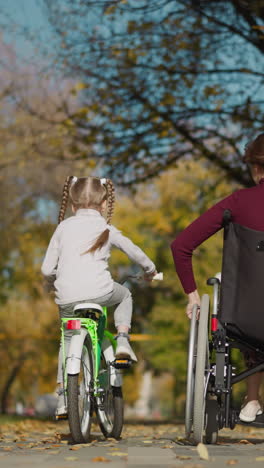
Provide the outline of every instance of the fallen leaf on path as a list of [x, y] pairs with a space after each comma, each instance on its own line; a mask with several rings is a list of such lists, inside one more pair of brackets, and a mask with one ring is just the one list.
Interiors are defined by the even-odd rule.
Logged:
[[109, 453], [106, 455], [115, 456], [119, 456], [121, 457], [129, 455], [127, 454], [129, 453], [121, 452], [112, 452], [114, 453]]
[[108, 462], [112, 461], [102, 456], [98, 456], [96, 457], [95, 457], [90, 461], [95, 462]]
[[53, 444], [54, 443], [54, 439], [46, 438], [44, 439], [43, 440], [42, 438], [41, 443], [46, 444]]
[[11, 447], [5, 447], [4, 446], [3, 451], [11, 451], [14, 449]]
[[226, 464], [229, 465], [234, 465], [238, 463], [238, 460], [236, 459], [231, 459], [227, 461]]
[[258, 461], [264, 461], [264, 456], [259, 456], [261, 457], [256, 457], [255, 460]]
[[172, 445], [165, 445], [160, 448], [167, 449], [168, 448], [169, 449], [174, 448], [174, 445], [170, 444]]
[[79, 449], [83, 447], [80, 446], [73, 446], [68, 449], [72, 451], [76, 451], [81, 450]]
[[253, 445], [254, 444], [246, 439], [242, 439], [237, 443], [242, 444], [249, 444]]
[[205, 460], [209, 460], [209, 454], [207, 448], [203, 443], [199, 443], [197, 446], [197, 450], [199, 455], [201, 459]]
[[190, 441], [188, 439], [179, 437], [179, 438], [176, 439], [176, 443], [180, 445], [192, 445]]
[[191, 464], [186, 464], [181, 467], [185, 468], [204, 468], [205, 465], [197, 464], [189, 463]]
[[142, 442], [145, 444], [152, 444], [153, 442], [149, 440], [147, 440]]
[[78, 461], [78, 458], [76, 457], [65, 457], [64, 460], [69, 461]]
[[192, 458], [192, 457], [185, 455], [180, 455], [176, 456], [177, 459], [182, 460], [187, 460]]

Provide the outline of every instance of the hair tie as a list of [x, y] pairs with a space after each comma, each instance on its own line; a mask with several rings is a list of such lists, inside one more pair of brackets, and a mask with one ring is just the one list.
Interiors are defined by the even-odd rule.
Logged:
[[71, 182], [71, 184], [73, 184], [79, 179], [75, 176], [73, 176]]
[[107, 179], [105, 178], [101, 178], [100, 181], [101, 185], [105, 185], [107, 181]]

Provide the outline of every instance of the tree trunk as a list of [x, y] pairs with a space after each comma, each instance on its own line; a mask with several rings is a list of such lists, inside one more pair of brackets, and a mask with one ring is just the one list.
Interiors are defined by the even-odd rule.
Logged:
[[8, 399], [12, 385], [14, 382], [19, 373], [19, 372], [28, 356], [28, 353], [23, 353], [25, 354], [22, 354], [17, 362], [13, 367], [7, 379], [2, 392], [0, 402], [1, 400], [1, 411], [2, 415], [7, 413], [8, 405]]

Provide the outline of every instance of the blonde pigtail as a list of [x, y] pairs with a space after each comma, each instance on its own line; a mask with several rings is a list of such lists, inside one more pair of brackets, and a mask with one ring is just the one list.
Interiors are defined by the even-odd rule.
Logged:
[[74, 176], [68, 176], [65, 181], [63, 188], [61, 204], [58, 219], [58, 224], [64, 220], [66, 210], [68, 202], [69, 194], [69, 189], [72, 182], [72, 180]]
[[110, 224], [111, 219], [113, 215], [114, 210], [115, 198], [115, 190], [114, 185], [111, 179], [107, 179], [106, 181], [107, 199], [107, 223]]

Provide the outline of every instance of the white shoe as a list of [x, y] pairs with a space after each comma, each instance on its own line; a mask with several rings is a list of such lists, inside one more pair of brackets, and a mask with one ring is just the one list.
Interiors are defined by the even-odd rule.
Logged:
[[56, 409], [55, 415], [56, 419], [59, 419], [66, 418], [68, 413], [67, 411], [67, 407], [65, 406], [61, 406]]
[[239, 419], [244, 422], [251, 422], [255, 421], [256, 417], [257, 416], [261, 414], [262, 414], [262, 409], [258, 400], [251, 400], [243, 406], [242, 407], [239, 415]]
[[57, 408], [55, 414], [56, 419], [58, 419], [66, 417], [68, 412], [67, 413], [66, 398], [63, 389], [60, 389], [57, 391], [58, 395], [58, 399]]
[[123, 358], [130, 359], [135, 362], [137, 362], [137, 358], [129, 343], [128, 336], [128, 335], [123, 334], [119, 334], [116, 339], [117, 339], [117, 346], [115, 356], [119, 359]]

